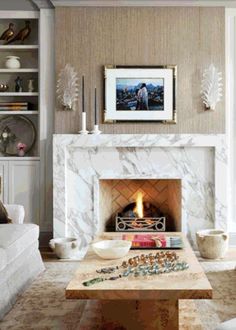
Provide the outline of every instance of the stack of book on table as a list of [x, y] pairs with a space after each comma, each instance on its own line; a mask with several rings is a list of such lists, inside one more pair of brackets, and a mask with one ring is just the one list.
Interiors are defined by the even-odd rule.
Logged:
[[132, 241], [132, 245], [131, 248], [134, 249], [142, 249], [140, 248], [147, 249], [179, 249], [183, 248], [183, 245], [182, 240], [180, 236], [176, 236], [166, 235], [161, 233], [161, 234], [157, 233], [159, 234], [123, 234], [122, 239]]
[[19, 111], [28, 110], [29, 108], [29, 103], [27, 102], [0, 102], [0, 111]]

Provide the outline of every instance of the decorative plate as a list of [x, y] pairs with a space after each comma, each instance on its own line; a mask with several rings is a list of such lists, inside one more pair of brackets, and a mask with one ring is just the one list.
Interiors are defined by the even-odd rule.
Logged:
[[[0, 151], [4, 154], [10, 156], [17, 156], [17, 143], [21, 142], [27, 145], [25, 153], [28, 153], [33, 147], [36, 141], [36, 130], [34, 125], [32, 121], [25, 116], [19, 115], [11, 115], [3, 117], [0, 121]], [[9, 137], [6, 143], [3, 138], [3, 133], [7, 130]]]

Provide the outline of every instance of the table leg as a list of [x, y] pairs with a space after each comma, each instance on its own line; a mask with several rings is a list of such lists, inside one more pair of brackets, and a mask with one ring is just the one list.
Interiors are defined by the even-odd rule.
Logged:
[[158, 300], [160, 301], [152, 300], [137, 300], [139, 301], [131, 300], [101, 300], [102, 313], [103, 327], [104, 330], [106, 329], [113, 330], [111, 329], [142, 330], [164, 330], [178, 330], [178, 301], [174, 300]]

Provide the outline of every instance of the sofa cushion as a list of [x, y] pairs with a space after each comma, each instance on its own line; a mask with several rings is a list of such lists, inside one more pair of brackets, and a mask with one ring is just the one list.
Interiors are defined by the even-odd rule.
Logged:
[[0, 247], [4, 249], [6, 253], [7, 259], [7, 264], [10, 263], [28, 247], [34, 242], [38, 240], [39, 234], [39, 227], [34, 224], [0, 224]]
[[8, 213], [5, 207], [1, 201], [0, 199], [0, 224], [5, 224], [10, 223], [12, 222], [8, 215]]
[[2, 248], [0, 248], [0, 271], [1, 271], [6, 267], [7, 263], [6, 251]]
[[10, 204], [6, 204], [4, 205], [8, 213], [9, 218], [12, 220], [12, 223], [17, 224], [23, 224], [25, 215], [25, 211], [23, 206], [22, 205]]
[[232, 330], [236, 329], [236, 318], [229, 320], [222, 323], [214, 330]]

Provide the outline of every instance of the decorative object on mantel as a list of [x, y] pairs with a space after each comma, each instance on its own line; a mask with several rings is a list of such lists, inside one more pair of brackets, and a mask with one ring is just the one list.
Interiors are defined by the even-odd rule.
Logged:
[[221, 100], [222, 96], [222, 87], [223, 85], [221, 81], [222, 81], [222, 73], [218, 71], [214, 64], [211, 64], [207, 70], [206, 68], [203, 74], [203, 78], [201, 84], [201, 93], [203, 102], [206, 108], [206, 110], [215, 110], [217, 103]]
[[30, 119], [25, 116], [17, 115], [11, 115], [9, 116], [4, 116], [0, 121], [0, 150], [4, 155], [13, 156], [18, 156], [17, 146], [19, 142], [24, 141], [24, 143], [27, 147], [25, 149], [25, 153], [28, 153], [33, 147], [36, 141], [36, 131], [35, 127], [33, 123]]
[[101, 134], [101, 131], [99, 130], [98, 121], [99, 116], [97, 104], [97, 99], [96, 86], [95, 88], [94, 103], [94, 113], [95, 115], [94, 128], [91, 132], [91, 134], [95, 134], [96, 135]]
[[7, 42], [9, 40], [14, 36], [14, 31], [13, 29], [14, 25], [13, 23], [9, 23], [9, 25], [8, 29], [4, 31], [0, 37], [0, 40], [3, 40]]
[[72, 259], [77, 257], [78, 249], [77, 239], [75, 238], [57, 238], [55, 239], [51, 239], [49, 243], [50, 248], [53, 250], [59, 259]]
[[20, 141], [17, 145], [17, 152], [19, 157], [23, 157], [25, 155], [25, 151], [27, 147], [27, 145], [21, 142]]
[[20, 40], [22, 45], [25, 39], [26, 40], [29, 36], [31, 32], [30, 22], [31, 21], [27, 20], [25, 22], [25, 27], [18, 32], [15, 36], [7, 41], [7, 44], [9, 44], [15, 41], [16, 41]]
[[151, 253], [147, 255], [141, 254], [122, 262], [121, 266], [112, 267], [108, 267], [97, 270], [96, 272], [100, 274], [110, 274], [114, 273], [112, 277], [97, 277], [87, 281], [83, 282], [83, 286], [90, 286], [97, 283], [102, 282], [106, 280], [116, 280], [123, 277], [134, 276], [134, 277], [147, 276], [151, 276], [166, 273], [181, 271], [183, 271], [189, 268], [188, 262], [183, 261], [179, 261], [179, 256], [174, 251], [172, 252], [169, 251], [163, 252], [164, 251], [153, 254]]
[[63, 108], [63, 110], [75, 110], [76, 103], [78, 98], [78, 77], [77, 73], [74, 68], [70, 64], [66, 64], [66, 66], [60, 71], [57, 83], [57, 87], [56, 92], [58, 95], [58, 99], [61, 104], [62, 104]]
[[6, 92], [9, 88], [10, 87], [6, 84], [1, 83], [0, 86], [0, 92]]
[[86, 114], [85, 110], [84, 93], [84, 76], [82, 76], [82, 129], [83, 130], [79, 131], [79, 134], [83, 135], [87, 135], [89, 133], [87, 129], [86, 128]]
[[34, 90], [34, 80], [33, 79], [29, 79], [28, 82], [28, 92], [32, 93]]
[[176, 123], [175, 95], [176, 87], [176, 83], [177, 67], [169, 65], [152, 67], [150, 66], [114, 66], [110, 65], [105, 67], [105, 122], [128, 121], [154, 121], [168, 123]]
[[23, 91], [23, 87], [22, 85], [23, 79], [18, 76], [15, 80], [15, 92], [20, 93]]
[[197, 232], [196, 234], [196, 238], [198, 246], [200, 253], [203, 258], [211, 259], [215, 259], [222, 258], [224, 257], [228, 249], [229, 236], [228, 233], [227, 233], [222, 230], [215, 229], [212, 229], [208, 230], [202, 230]]
[[19, 69], [21, 67], [20, 58], [21, 57], [17, 56], [9, 55], [11, 56], [6, 56], [5, 68], [6, 67], [8, 69]]

